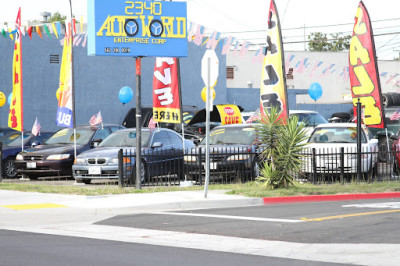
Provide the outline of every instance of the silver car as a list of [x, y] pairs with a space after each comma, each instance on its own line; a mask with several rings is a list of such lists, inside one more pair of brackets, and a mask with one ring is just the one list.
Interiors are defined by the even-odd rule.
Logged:
[[[118, 162], [118, 153], [120, 149], [129, 150], [130, 154], [136, 154], [136, 129], [133, 128], [129, 129], [125, 129], [115, 132], [108, 137], [96, 148], [83, 153], [78, 156], [72, 168], [73, 172], [73, 176], [77, 182], [89, 183], [94, 179], [118, 179], [119, 175]], [[194, 147], [194, 143], [189, 140], [185, 140], [177, 132], [163, 128], [149, 129], [151, 128], [142, 128], [141, 143], [142, 147], [141, 178], [143, 182], [145, 178], [165, 174], [161, 171], [169, 172], [184, 173], [177, 166], [172, 169], [167, 169], [166, 165], [183, 165], [183, 141], [185, 141], [185, 148], [189, 148]], [[135, 157], [128, 157], [124, 165], [129, 170], [124, 178], [129, 178], [136, 167]]]

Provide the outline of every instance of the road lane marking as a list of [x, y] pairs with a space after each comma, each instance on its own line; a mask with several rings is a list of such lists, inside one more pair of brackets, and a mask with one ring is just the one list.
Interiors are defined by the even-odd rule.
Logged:
[[241, 220], [252, 221], [273, 222], [295, 223], [304, 222], [303, 220], [280, 219], [270, 218], [250, 217], [237, 216], [225, 215], [215, 215], [209, 214], [191, 213], [187, 213], [167, 212], [151, 212], [151, 214], [166, 215], [186, 216], [197, 217], [217, 218], [226, 219]]
[[344, 218], [361, 216], [370, 215], [380, 214], [391, 213], [400, 212], [400, 210], [385, 210], [387, 211], [383, 211], [367, 212], [361, 213], [345, 214], [341, 215], [324, 217], [314, 218], [301, 218], [301, 220], [306, 221], [321, 221], [335, 219], [339, 219]]
[[383, 202], [381, 203], [370, 203], [358, 204], [344, 205], [341, 207], [348, 207], [365, 208], [385, 208], [396, 209], [400, 209], [400, 202]]
[[0, 207], [8, 208], [16, 210], [20, 210], [37, 209], [56, 208], [68, 207], [67, 206], [58, 204], [50, 203], [39, 203], [37, 204], [28, 204], [10, 205], [1, 205]]

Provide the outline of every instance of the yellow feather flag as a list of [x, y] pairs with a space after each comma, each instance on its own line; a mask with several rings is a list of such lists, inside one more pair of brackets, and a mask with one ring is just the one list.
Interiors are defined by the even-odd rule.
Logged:
[[57, 40], [59, 38], [58, 35], [57, 28], [56, 30], [55, 23], [51, 23], [53, 31], [54, 31], [54, 35], [55, 33]]
[[12, 128], [19, 131], [23, 131], [23, 91], [22, 68], [22, 51], [21, 44], [22, 46], [21, 37], [21, 33], [20, 29], [21, 25], [21, 9], [20, 7], [18, 14], [16, 22], [18, 26], [15, 42], [13, 60], [13, 78], [12, 83], [13, 87], [8, 120], [8, 127]]

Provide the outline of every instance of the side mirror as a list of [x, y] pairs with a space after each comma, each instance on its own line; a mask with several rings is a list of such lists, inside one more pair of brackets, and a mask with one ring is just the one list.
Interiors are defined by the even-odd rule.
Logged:
[[161, 142], [157, 142], [153, 143], [154, 144], [150, 147], [153, 148], [159, 148], [163, 146], [163, 143]]
[[40, 144], [40, 142], [39, 141], [35, 141], [31, 143], [31, 147], [34, 147]]
[[102, 141], [102, 139], [97, 139], [93, 140], [90, 146], [92, 148], [94, 148], [98, 146]]

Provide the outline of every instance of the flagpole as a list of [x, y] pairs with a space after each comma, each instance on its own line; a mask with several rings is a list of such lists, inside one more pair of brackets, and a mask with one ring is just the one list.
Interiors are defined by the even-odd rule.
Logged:
[[73, 19], [72, 4], [71, 0], [69, 0], [70, 5], [71, 21], [71, 34], [70, 39], [71, 37], [71, 44], [70, 42], [71, 48], [71, 84], [72, 104], [72, 112], [73, 124], [74, 144], [74, 160], [76, 159], [77, 153], [76, 134], [76, 124], [75, 105], [75, 99], [74, 80], [74, 69], [73, 64], [74, 66], [73, 46], [73, 34], [74, 36], [73, 27]]

